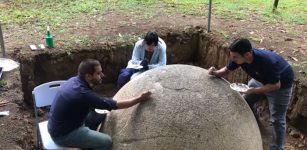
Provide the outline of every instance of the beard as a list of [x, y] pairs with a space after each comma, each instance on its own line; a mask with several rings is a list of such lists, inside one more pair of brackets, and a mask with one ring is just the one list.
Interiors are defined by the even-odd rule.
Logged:
[[102, 79], [98, 80], [94, 80], [96, 79], [92, 80], [91, 84], [92, 83], [94, 85], [98, 85], [102, 84]]

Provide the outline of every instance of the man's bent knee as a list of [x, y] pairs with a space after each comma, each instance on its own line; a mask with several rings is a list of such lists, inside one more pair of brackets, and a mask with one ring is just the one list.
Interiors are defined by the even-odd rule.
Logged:
[[99, 148], [102, 148], [107, 150], [111, 149], [112, 145], [112, 139], [109, 135], [105, 134], [104, 135], [102, 139], [100, 139]]
[[107, 148], [111, 148], [112, 144], [112, 138], [110, 136], [106, 136], [109, 137], [105, 139], [106, 146]]

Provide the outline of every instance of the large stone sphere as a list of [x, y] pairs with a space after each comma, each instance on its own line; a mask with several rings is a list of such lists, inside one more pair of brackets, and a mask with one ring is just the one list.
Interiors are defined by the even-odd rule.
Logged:
[[119, 100], [130, 98], [138, 95], [143, 91], [147, 89], [153, 92], [150, 100], [126, 109], [112, 111], [108, 116], [106, 121], [102, 128], [102, 132], [109, 134], [113, 140], [113, 150], [123, 149], [124, 150], [190, 150], [194, 149], [205, 150], [262, 150], [262, 142], [260, 132], [256, 121], [251, 110], [240, 94], [230, 89], [229, 84], [223, 79], [208, 75], [207, 70], [198, 67], [186, 65], [168, 65], [147, 71], [128, 83], [115, 95], [114, 99]]

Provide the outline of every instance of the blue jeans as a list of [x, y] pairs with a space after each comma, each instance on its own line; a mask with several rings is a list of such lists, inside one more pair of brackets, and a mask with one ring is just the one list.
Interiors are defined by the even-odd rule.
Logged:
[[[258, 112], [255, 105], [258, 100], [262, 98], [266, 97], [268, 101], [270, 114], [270, 118], [272, 123], [272, 142], [270, 146], [270, 150], [283, 150], [284, 148], [283, 144], [286, 132], [286, 114], [288, 106], [289, 103], [292, 95], [292, 86], [291, 88], [281, 89], [271, 92], [263, 94], [257, 94], [243, 95], [243, 96], [253, 111], [255, 115], [256, 119], [258, 119]], [[251, 87], [259, 87], [263, 86], [261, 83], [254, 79], [251, 79], [248, 84]]]
[[130, 80], [134, 79], [136, 77], [142, 73], [146, 71], [137, 71], [139, 72], [135, 72], [131, 77]]
[[84, 149], [105, 150], [110, 150], [112, 145], [112, 140], [110, 136], [106, 134], [96, 131], [96, 130], [99, 125], [105, 118], [105, 114], [97, 114], [96, 112], [92, 111], [88, 114], [84, 125], [76, 129], [64, 136], [56, 137], [52, 137], [55, 143], [61, 146], [67, 147], [80, 148]]
[[117, 88], [119, 89], [124, 86], [127, 82], [129, 82], [132, 75], [138, 71], [137, 69], [129, 68], [123, 68], [125, 69], [121, 69], [118, 77], [117, 84]]

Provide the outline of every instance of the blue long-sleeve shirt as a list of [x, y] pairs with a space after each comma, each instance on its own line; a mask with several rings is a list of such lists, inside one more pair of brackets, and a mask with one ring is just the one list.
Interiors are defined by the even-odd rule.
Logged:
[[48, 125], [48, 130], [51, 136], [55, 137], [59, 136], [63, 136], [83, 125], [87, 115], [92, 107], [93, 108], [106, 109], [110, 111], [117, 108], [117, 104], [114, 100], [107, 98], [101, 96], [94, 92], [87, 82], [80, 77], [76, 76], [69, 79], [59, 90], [52, 105], [51, 104], [51, 109], [49, 114]]

